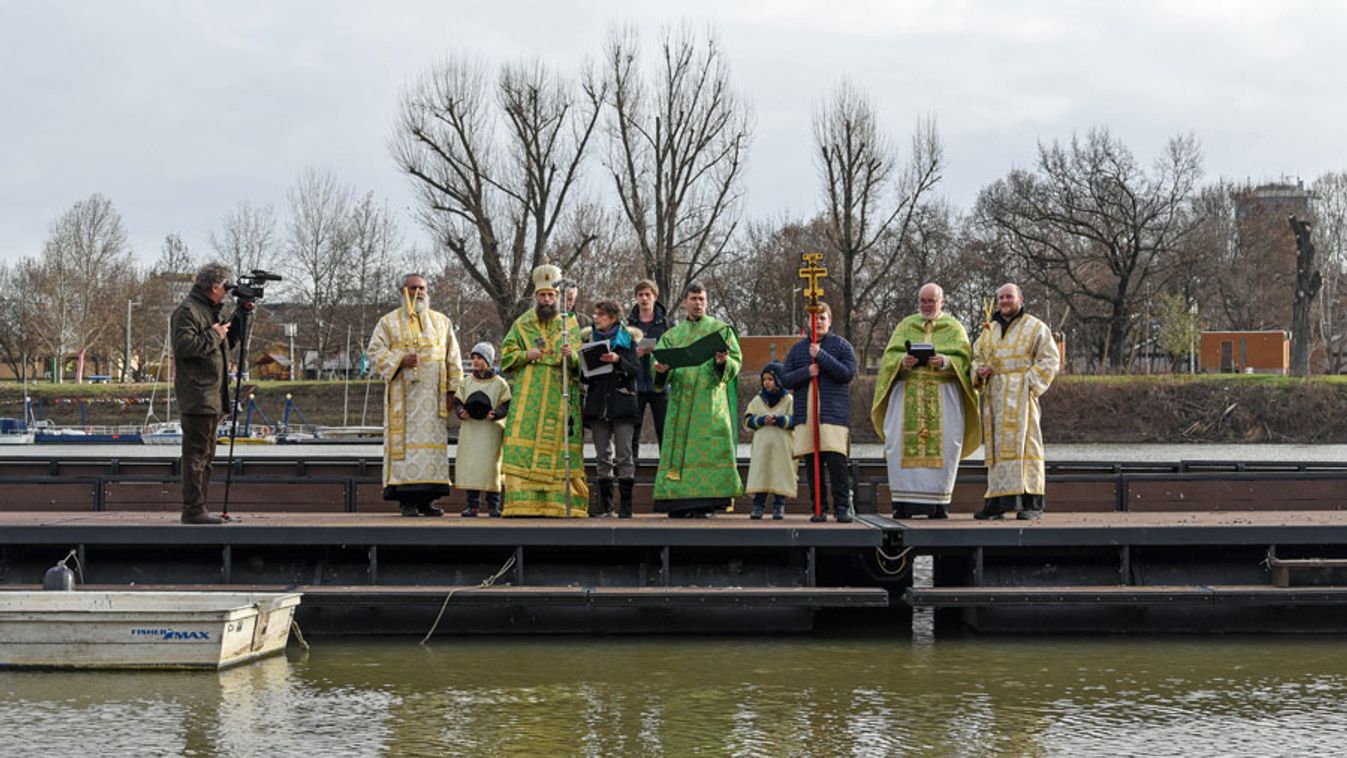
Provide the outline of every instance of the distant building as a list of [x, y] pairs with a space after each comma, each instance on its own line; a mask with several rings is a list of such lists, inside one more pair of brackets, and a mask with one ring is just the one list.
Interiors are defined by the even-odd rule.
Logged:
[[1199, 367], [1203, 373], [1252, 373], [1288, 375], [1290, 366], [1290, 338], [1288, 332], [1277, 330], [1273, 331], [1204, 331], [1200, 333]]
[[775, 361], [784, 362], [786, 356], [792, 346], [802, 339], [802, 335], [756, 335], [739, 337], [742, 360], [741, 374], [746, 376], [750, 374], [755, 375], [770, 362]]
[[1234, 193], [1232, 197], [1233, 201], [1236, 221], [1242, 223], [1255, 222], [1268, 219], [1285, 226], [1287, 217], [1295, 215], [1303, 219], [1309, 217], [1312, 192], [1304, 188], [1303, 181], [1297, 179], [1294, 184], [1288, 181], [1269, 183]]

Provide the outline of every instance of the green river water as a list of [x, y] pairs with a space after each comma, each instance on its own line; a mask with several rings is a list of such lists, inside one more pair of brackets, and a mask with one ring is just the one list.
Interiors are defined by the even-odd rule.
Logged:
[[440, 639], [424, 648], [413, 639], [315, 640], [307, 653], [292, 643], [287, 655], [219, 673], [72, 673], [0, 672], [0, 756], [335, 756], [922, 755], [1218, 756], [1337, 755], [1347, 751], [1347, 658], [1338, 637], [968, 638], [936, 641], [919, 634], [913, 639], [810, 637]]

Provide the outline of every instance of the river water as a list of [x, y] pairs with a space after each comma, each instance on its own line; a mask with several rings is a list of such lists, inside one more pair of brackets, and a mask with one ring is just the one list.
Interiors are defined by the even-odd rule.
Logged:
[[1347, 661], [1339, 639], [1183, 638], [984, 639], [935, 641], [916, 639], [796, 638], [577, 638], [443, 641], [423, 648], [413, 640], [314, 641], [313, 648], [220, 673], [0, 673], [0, 755], [192, 755], [426, 756], [443, 755], [746, 755], [1068, 755], [1072, 756], [1331, 755], [1347, 750]]
[[[1347, 751], [1347, 656], [1338, 637], [1201, 637], [957, 638], [933, 640], [927, 613], [918, 613], [913, 638], [846, 636], [441, 639], [424, 648], [413, 639], [316, 639], [307, 653], [292, 643], [287, 655], [219, 673], [0, 672], [0, 756], [216, 756], [652, 755], [1219, 756], [1337, 755]], [[1347, 460], [1347, 446], [1089, 446], [1050, 447], [1050, 460]], [[379, 455], [377, 446], [248, 447], [245, 455]], [[108, 449], [27, 447], [43, 455], [108, 455]]]

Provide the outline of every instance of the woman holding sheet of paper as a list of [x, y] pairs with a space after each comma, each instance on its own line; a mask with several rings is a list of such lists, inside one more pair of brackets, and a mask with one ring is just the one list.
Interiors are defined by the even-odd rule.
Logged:
[[596, 452], [596, 468], [599, 503], [597, 511], [590, 515], [607, 516], [614, 514], [613, 487], [615, 472], [620, 495], [619, 516], [628, 519], [632, 514], [632, 494], [635, 472], [632, 442], [638, 411], [636, 383], [641, 369], [634, 346], [641, 340], [641, 331], [621, 324], [619, 304], [609, 300], [596, 302], [593, 308], [593, 326], [581, 330], [581, 382], [587, 385], [583, 408], [584, 424], [590, 429]]

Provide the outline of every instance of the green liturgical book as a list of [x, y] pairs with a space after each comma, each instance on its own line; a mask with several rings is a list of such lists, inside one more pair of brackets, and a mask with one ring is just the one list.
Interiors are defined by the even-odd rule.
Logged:
[[713, 359], [717, 352], [724, 352], [728, 350], [728, 346], [723, 335], [726, 330], [722, 329], [701, 338], [686, 347], [675, 347], [656, 349], [652, 352], [656, 361], [667, 365], [673, 368], [679, 368], [699, 365]]

